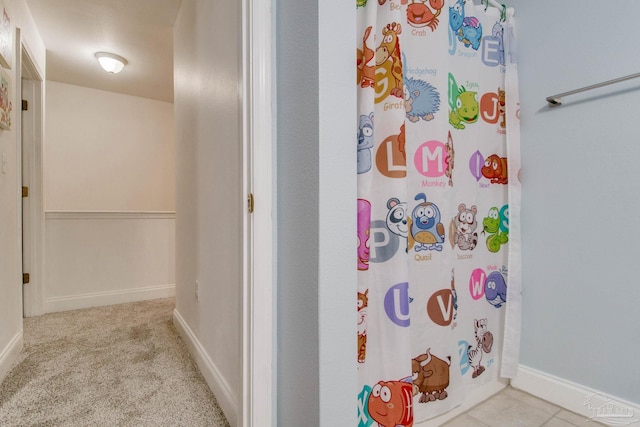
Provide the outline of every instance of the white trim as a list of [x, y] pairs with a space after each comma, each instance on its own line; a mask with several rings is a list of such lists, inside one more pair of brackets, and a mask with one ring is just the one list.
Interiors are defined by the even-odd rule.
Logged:
[[3, 350], [0, 354], [0, 382], [2, 382], [11, 369], [13, 363], [19, 355], [23, 347], [23, 332], [19, 331], [11, 340]]
[[175, 212], [171, 211], [45, 211], [45, 220], [68, 220], [91, 219], [175, 219]]
[[[16, 245], [17, 250], [16, 265], [16, 286], [21, 286], [21, 294], [19, 302], [22, 306], [21, 311], [24, 318], [26, 309], [31, 310], [31, 297], [25, 304], [25, 297], [24, 293], [28, 289], [23, 282], [24, 264], [30, 262], [29, 254], [25, 257], [23, 246], [24, 224], [24, 208], [21, 187], [29, 184], [25, 182], [24, 175], [29, 173], [23, 169], [23, 151], [22, 130], [23, 124], [22, 113], [21, 109], [15, 112], [15, 120], [14, 129], [16, 133], [16, 187], [16, 206], [18, 214], [16, 216], [16, 230], [18, 230]], [[22, 66], [21, 29], [16, 26], [16, 39], [14, 40], [16, 51], [20, 51], [20, 55], [16, 55], [16, 76], [19, 84], [15, 84], [14, 97], [15, 105], [20, 105], [23, 98], [22, 87]]]
[[229, 385], [214, 363], [208, 355], [206, 351], [177, 309], [174, 309], [173, 315], [174, 325], [185, 342], [200, 371], [214, 394], [225, 416], [232, 427], [238, 427], [239, 409], [239, 405]]
[[[29, 194], [28, 212], [23, 213], [21, 208], [20, 221], [26, 220], [29, 231], [27, 249], [29, 253], [23, 254], [22, 245], [22, 234], [20, 238], [20, 262], [28, 266], [31, 279], [29, 285], [23, 285], [23, 311], [25, 318], [45, 314], [45, 307], [44, 296], [45, 292], [44, 219], [43, 168], [44, 111], [45, 87], [43, 75], [35, 61], [28, 45], [22, 38], [20, 29], [17, 27], [16, 48], [16, 73], [20, 76], [17, 93], [21, 96], [17, 100], [25, 99], [22, 94], [22, 83], [24, 79], [31, 83], [29, 105], [33, 113], [31, 130], [27, 130], [27, 143], [25, 147], [29, 158], [22, 159], [23, 131], [22, 114], [17, 113], [16, 128], [19, 147], [20, 178], [29, 186]], [[22, 206], [21, 192], [18, 191], [18, 206]], [[26, 162], [26, 166], [23, 176], [22, 167]], [[19, 272], [24, 268], [21, 264]], [[23, 69], [27, 72], [23, 76]]]
[[413, 424], [417, 427], [438, 427], [467, 411], [473, 407], [499, 392], [507, 386], [507, 379], [501, 379], [481, 386], [468, 392], [463, 403], [459, 406], [441, 415], [425, 421]]
[[[598, 394], [612, 400], [614, 402], [623, 405], [632, 409], [636, 418], [640, 418], [640, 405], [629, 402], [606, 394], [582, 385], [571, 382], [537, 370], [519, 364], [516, 376], [511, 381], [511, 385], [516, 388], [548, 401], [567, 410], [583, 416], [587, 419], [592, 417], [593, 413], [585, 404], [589, 397], [594, 394]], [[595, 418], [593, 420], [606, 424], [606, 420]]]
[[85, 308], [127, 303], [131, 302], [173, 297], [175, 296], [175, 284], [164, 285], [120, 290], [59, 297], [47, 299], [45, 303], [47, 313], [73, 310]]
[[243, 177], [245, 194], [253, 193], [255, 200], [254, 214], [249, 215], [244, 205], [243, 254], [243, 383], [242, 422], [243, 427], [254, 427], [266, 425], [275, 425], [275, 398], [274, 387], [276, 371], [273, 340], [276, 328], [273, 315], [274, 307], [274, 263], [276, 255], [274, 249], [274, 180], [272, 175], [274, 166], [274, 128], [273, 113], [275, 102], [273, 95], [273, 34], [272, 30], [273, 2], [260, 0], [244, 0], [242, 9], [243, 93]]

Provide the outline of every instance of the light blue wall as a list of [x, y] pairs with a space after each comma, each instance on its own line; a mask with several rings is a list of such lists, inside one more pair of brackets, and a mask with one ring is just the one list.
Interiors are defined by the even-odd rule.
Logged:
[[[573, 0], [560, 2], [512, 0], [518, 21], [523, 163], [523, 301], [522, 364], [560, 378], [636, 403], [640, 402], [640, 365], [635, 360], [640, 351], [640, 281], [636, 281], [636, 242], [640, 242], [640, 227], [635, 225], [635, 214], [640, 211], [640, 182], [634, 165], [640, 156], [640, 133], [636, 129], [640, 114], [633, 101], [640, 100], [640, 80], [569, 98], [564, 107], [548, 112], [544, 96], [640, 71], [640, 56], [633, 37], [634, 23], [640, 11], [638, 0], [618, 0], [617, 10], [603, 15], [604, 8]], [[277, 32], [277, 201], [278, 205], [277, 360], [277, 426], [354, 425], [350, 422], [331, 424], [332, 418], [344, 420], [350, 415], [354, 364], [342, 356], [351, 331], [330, 332], [338, 320], [348, 326], [353, 313], [330, 299], [325, 284], [341, 272], [327, 273], [332, 260], [323, 259], [328, 240], [340, 245], [333, 257], [348, 243], [335, 214], [327, 218], [326, 191], [335, 191], [334, 205], [348, 204], [354, 187], [348, 180], [340, 187], [326, 181], [327, 164], [321, 161], [328, 145], [339, 152], [346, 147], [333, 138], [323, 139], [327, 119], [322, 98], [336, 88], [322, 87], [317, 50], [329, 29], [336, 29], [336, 37], [353, 33], [342, 19], [324, 27], [318, 5], [290, 0], [276, 0]], [[330, 390], [341, 403], [329, 411], [323, 398]], [[351, 280], [344, 276], [344, 287], [334, 300], [351, 291]], [[334, 116], [344, 110], [344, 98], [336, 98]], [[348, 72], [334, 78], [338, 87]], [[327, 327], [328, 316], [334, 314], [333, 323]], [[332, 361], [326, 357], [333, 352], [338, 354]], [[342, 266], [351, 262], [347, 254]], [[335, 167], [337, 175], [346, 172]]]
[[553, 1], [511, 0], [509, 4], [515, 6], [518, 26], [523, 168], [522, 172], [523, 194], [522, 220], [523, 240], [523, 314], [521, 364], [634, 403], [640, 403], [640, 282], [638, 278], [640, 235], [640, 129], [640, 79], [566, 98], [565, 105], [552, 110], [547, 108], [544, 97], [621, 76], [640, 72], [640, 49], [635, 35], [640, 14], [640, 2], [633, 0], [599, 3], [579, 0]]
[[319, 426], [323, 427], [352, 426], [357, 424], [356, 301], [356, 247], [355, 243], [356, 183], [356, 106], [354, 54], [355, 45], [355, 7], [340, 0], [323, 0], [319, 2], [276, 0], [277, 138], [277, 423], [279, 427]]
[[277, 258], [277, 425], [282, 427], [309, 425], [318, 425], [319, 413], [318, 265], [318, 200], [319, 196], [318, 155], [318, 55], [318, 27], [317, 4], [292, 0], [276, 0], [277, 98]]

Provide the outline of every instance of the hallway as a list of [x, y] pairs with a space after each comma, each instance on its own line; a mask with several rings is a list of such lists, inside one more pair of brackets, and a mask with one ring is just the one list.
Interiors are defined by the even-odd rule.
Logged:
[[173, 325], [172, 314], [176, 300], [169, 298], [49, 314], [24, 320], [24, 349], [8, 375], [0, 386], [0, 426], [32, 425], [47, 426], [109, 425], [166, 426], [229, 426], [214, 397], [192, 360]]

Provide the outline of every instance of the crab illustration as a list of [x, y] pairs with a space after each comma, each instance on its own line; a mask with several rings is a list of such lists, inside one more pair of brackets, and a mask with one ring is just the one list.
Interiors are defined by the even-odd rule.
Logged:
[[438, 18], [444, 6], [444, 0], [428, 0], [429, 5], [427, 5], [427, 0], [411, 0], [411, 3], [407, 7], [407, 19], [409, 24], [415, 28], [428, 27], [434, 32], [439, 23]]

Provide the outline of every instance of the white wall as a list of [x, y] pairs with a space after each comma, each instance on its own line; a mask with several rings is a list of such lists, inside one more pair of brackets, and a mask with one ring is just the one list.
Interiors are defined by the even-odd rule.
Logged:
[[46, 288], [45, 312], [53, 312], [151, 299], [175, 296], [175, 213], [135, 212], [47, 212], [45, 218]]
[[48, 81], [46, 87], [46, 107], [44, 157], [45, 228], [45, 311], [49, 312], [172, 296], [175, 288], [174, 257], [175, 164], [173, 104], [169, 103], [56, 82]]
[[46, 134], [44, 180], [45, 186], [45, 210], [50, 211], [173, 211], [175, 207], [174, 127], [173, 104], [154, 100], [61, 83], [48, 81], [46, 87]]
[[[242, 146], [240, 98], [241, 67], [241, 45], [240, 2], [212, 2], [208, 0], [183, 0], [174, 28], [174, 81], [177, 173], [176, 186], [176, 319], [203, 373], [231, 424], [237, 426], [242, 400], [241, 294], [242, 284], [242, 214], [245, 203], [242, 193]], [[200, 281], [199, 288], [196, 298], [196, 281]]]
[[[20, 205], [21, 198], [19, 191], [21, 185], [20, 170], [20, 159], [18, 133], [16, 129], [16, 107], [20, 105], [17, 96], [18, 71], [16, 65], [16, 51], [11, 59], [13, 67], [6, 71], [11, 81], [11, 93], [14, 110], [12, 114], [13, 127], [10, 131], [0, 130], [0, 291], [0, 380], [4, 377], [22, 345], [22, 304], [21, 285], [22, 279], [21, 252]], [[4, 3], [10, 17], [12, 32], [17, 27], [21, 28], [23, 38], [38, 68], [44, 75], [45, 65], [45, 48], [24, 0], [5, 0]]]
[[[579, 0], [537, 2], [512, 0], [518, 21], [522, 135], [523, 229], [523, 315], [521, 365], [588, 389], [593, 389], [640, 406], [640, 366], [637, 362], [640, 346], [639, 314], [640, 288], [637, 278], [637, 244], [640, 240], [640, 228], [636, 223], [636, 215], [640, 210], [640, 182], [637, 162], [640, 155], [638, 124], [640, 81], [636, 80], [565, 98], [563, 107], [547, 109], [545, 97], [595, 83], [638, 72], [640, 68], [637, 40], [633, 35], [640, 9], [640, 3], [634, 0], [621, 0], [600, 8]], [[584, 395], [578, 397], [577, 406], [582, 406]]]

